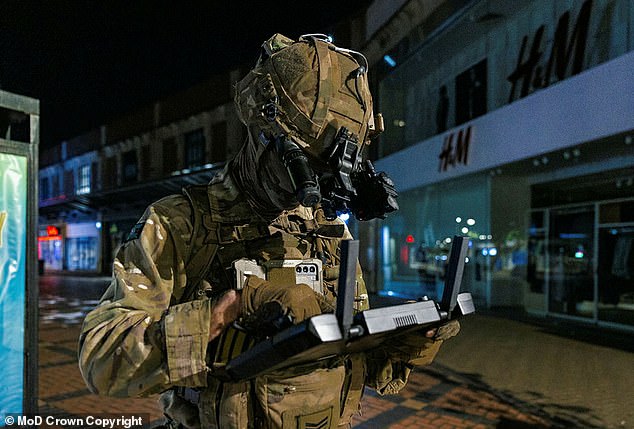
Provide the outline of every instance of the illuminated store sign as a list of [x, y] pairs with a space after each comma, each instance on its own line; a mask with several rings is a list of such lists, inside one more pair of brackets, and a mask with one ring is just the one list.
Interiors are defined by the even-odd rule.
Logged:
[[473, 135], [473, 126], [469, 126], [465, 128], [448, 134], [444, 138], [442, 149], [439, 155], [439, 160], [438, 171], [443, 172], [448, 170], [449, 166], [454, 167], [459, 164], [467, 165], [469, 160], [469, 151]]
[[545, 31], [545, 25], [541, 25], [534, 33], [529, 54], [525, 60], [525, 53], [528, 41], [528, 35], [524, 36], [515, 69], [507, 78], [512, 84], [509, 96], [509, 103], [516, 99], [516, 88], [521, 80], [521, 86], [519, 98], [524, 98], [531, 90], [538, 90], [549, 85], [553, 70], [558, 80], [563, 80], [569, 67], [570, 60], [572, 59], [571, 77], [582, 71], [588, 33], [592, 0], [586, 0], [580, 10], [570, 39], [568, 39], [570, 15], [569, 11], [560, 16], [555, 31], [549, 57], [545, 64], [541, 61], [543, 56], [542, 41]]

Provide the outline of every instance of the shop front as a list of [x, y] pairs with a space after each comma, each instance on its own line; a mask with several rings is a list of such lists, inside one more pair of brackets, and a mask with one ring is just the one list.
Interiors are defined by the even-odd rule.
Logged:
[[391, 215], [382, 223], [380, 235], [381, 244], [380, 258], [382, 262], [379, 276], [384, 286], [384, 293], [412, 298], [423, 296], [438, 298], [442, 293], [445, 267], [451, 242], [455, 235], [466, 235], [472, 238], [469, 249], [464, 281], [476, 298], [481, 303], [486, 302], [487, 290], [486, 286], [489, 259], [480, 257], [481, 252], [490, 244], [490, 217], [489, 203], [490, 179], [485, 173], [429, 185], [401, 193], [399, 200], [400, 210]]
[[80, 223], [70, 223], [66, 225], [65, 262], [66, 269], [70, 271], [98, 271], [98, 267], [100, 246], [100, 238], [101, 224], [97, 222], [84, 222]]
[[47, 271], [59, 271], [63, 270], [63, 238], [60, 230], [60, 226], [52, 225], [46, 225], [40, 227], [38, 238], [38, 259], [40, 262], [40, 275]]
[[[634, 188], [629, 184], [634, 178], [634, 168], [625, 168], [575, 178], [575, 184], [568, 180], [552, 182], [534, 187], [533, 192], [542, 194], [547, 189], [569, 186], [569, 194], [582, 187], [587, 197], [580, 201], [568, 204], [533, 208], [530, 213], [528, 233], [528, 259], [526, 280], [528, 284], [526, 306], [527, 310], [604, 323], [634, 326]], [[618, 190], [621, 198], [592, 200], [594, 196], [603, 194], [603, 198], [614, 190]]]
[[68, 271], [95, 272], [100, 270], [101, 222], [89, 221], [90, 222], [62, 223], [51, 225], [40, 225], [38, 240], [38, 258], [44, 272]]
[[482, 307], [517, 306], [531, 313], [561, 317], [630, 329], [634, 328], [634, 109], [628, 94], [634, 93], [634, 82], [629, 71], [634, 67], [634, 54], [629, 53], [459, 126], [396, 152], [377, 161], [377, 169], [386, 171], [394, 180], [400, 192], [400, 211], [373, 227], [376, 231], [371, 233], [361, 230], [361, 236], [373, 238], [370, 254], [376, 257], [364, 261], [376, 275], [375, 287], [380, 293], [415, 298], [426, 295], [436, 298], [442, 289], [445, 261], [453, 234], [471, 237], [463, 288], [471, 291], [477, 304]]

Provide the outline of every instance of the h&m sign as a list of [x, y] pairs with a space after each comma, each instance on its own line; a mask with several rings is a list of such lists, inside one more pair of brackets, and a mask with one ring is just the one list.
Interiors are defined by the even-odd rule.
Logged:
[[581, 7], [569, 39], [570, 10], [560, 16], [556, 27], [549, 56], [544, 69], [542, 42], [545, 31], [545, 25], [541, 25], [534, 33], [529, 54], [524, 58], [529, 37], [524, 35], [515, 70], [506, 78], [512, 84], [508, 102], [515, 101], [517, 85], [521, 82], [519, 98], [524, 98], [531, 90], [536, 90], [547, 87], [550, 83], [553, 71], [558, 80], [563, 80], [566, 76], [571, 60], [572, 64], [570, 76], [577, 74], [582, 71], [588, 33], [592, 0], [586, 0]]
[[438, 172], [444, 172], [448, 170], [450, 166], [454, 167], [459, 164], [467, 165], [469, 161], [469, 152], [474, 132], [471, 125], [457, 131], [447, 134], [444, 138], [442, 149], [439, 155], [439, 163]]

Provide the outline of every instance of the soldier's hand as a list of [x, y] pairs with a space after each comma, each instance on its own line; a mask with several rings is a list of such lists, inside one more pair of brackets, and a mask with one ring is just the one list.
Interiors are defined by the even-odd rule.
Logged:
[[272, 283], [254, 276], [249, 276], [242, 291], [243, 315], [251, 314], [258, 310], [264, 303], [277, 302], [281, 305], [283, 311], [291, 317], [292, 321], [296, 324], [311, 317], [321, 313], [321, 309], [315, 292], [306, 284], [301, 284], [281, 285]]
[[209, 337], [209, 341], [211, 341], [222, 333], [225, 328], [239, 317], [241, 309], [241, 300], [240, 293], [234, 290], [230, 290], [222, 295], [214, 304], [212, 310], [212, 314], [210, 322]]
[[425, 337], [428, 338], [433, 338], [437, 336], [441, 330], [437, 328], [432, 328], [426, 331], [425, 332]]
[[456, 320], [450, 320], [434, 330], [436, 331], [432, 337], [437, 340], [446, 340], [455, 336], [459, 333], [460, 329], [460, 323]]

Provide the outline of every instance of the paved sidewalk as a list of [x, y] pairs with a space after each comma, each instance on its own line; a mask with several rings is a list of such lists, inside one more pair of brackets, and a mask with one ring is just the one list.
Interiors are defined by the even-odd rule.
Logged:
[[[162, 417], [155, 398], [145, 398], [141, 399], [100, 397], [89, 392], [81, 376], [78, 366], [77, 355], [77, 342], [81, 325], [76, 321], [71, 322], [45, 321], [40, 321], [39, 363], [39, 393], [38, 397], [39, 415], [66, 418], [80, 417], [88, 415], [103, 414], [112, 414], [117, 416], [127, 414], [145, 414], [144, 423], [161, 421]], [[45, 307], [41, 309], [43, 317], [47, 315]]]
[[[475, 315], [463, 321], [462, 333], [443, 346], [435, 363], [428, 367], [415, 370], [407, 387], [399, 396], [380, 397], [367, 389], [362, 405], [362, 415], [354, 420], [354, 428], [361, 429], [439, 428], [443, 429], [486, 428], [634, 428], [634, 355], [633, 351], [568, 337], [569, 328], [555, 330], [532, 324], [484, 315]], [[153, 423], [158, 423], [162, 417], [155, 398], [135, 399], [104, 398], [91, 394], [83, 383], [77, 365], [77, 340], [81, 321], [86, 311], [94, 306], [104, 286], [103, 280], [93, 279], [88, 282], [66, 278], [59, 284], [52, 278], [41, 283], [40, 315], [39, 414], [67, 417], [98, 413], [146, 413]]]
[[[404, 428], [448, 428], [533, 427], [553, 427], [548, 418], [543, 418], [538, 412], [520, 404], [514, 404], [486, 389], [475, 387], [470, 380], [438, 364], [414, 373], [407, 389], [400, 396], [380, 397], [367, 389], [362, 405], [363, 415], [355, 419], [354, 427], [361, 429]], [[152, 424], [158, 424], [162, 417], [154, 397], [145, 399], [105, 398], [90, 394], [81, 377], [77, 365], [76, 352], [79, 324], [41, 323], [40, 339], [39, 406], [40, 415], [51, 415], [62, 418], [79, 417], [94, 413], [125, 414], [144, 414], [150, 417]], [[526, 423], [530, 426], [498, 426], [499, 422]]]
[[393, 428], [495, 428], [504, 429], [519, 428], [634, 428], [634, 353], [561, 336], [569, 329], [549, 329], [536, 325], [488, 316], [478, 315], [463, 321], [461, 334], [444, 345], [434, 363], [430, 367], [416, 369], [407, 387], [398, 396], [381, 398], [367, 391], [364, 403], [366, 411], [355, 427], [366, 429]]

